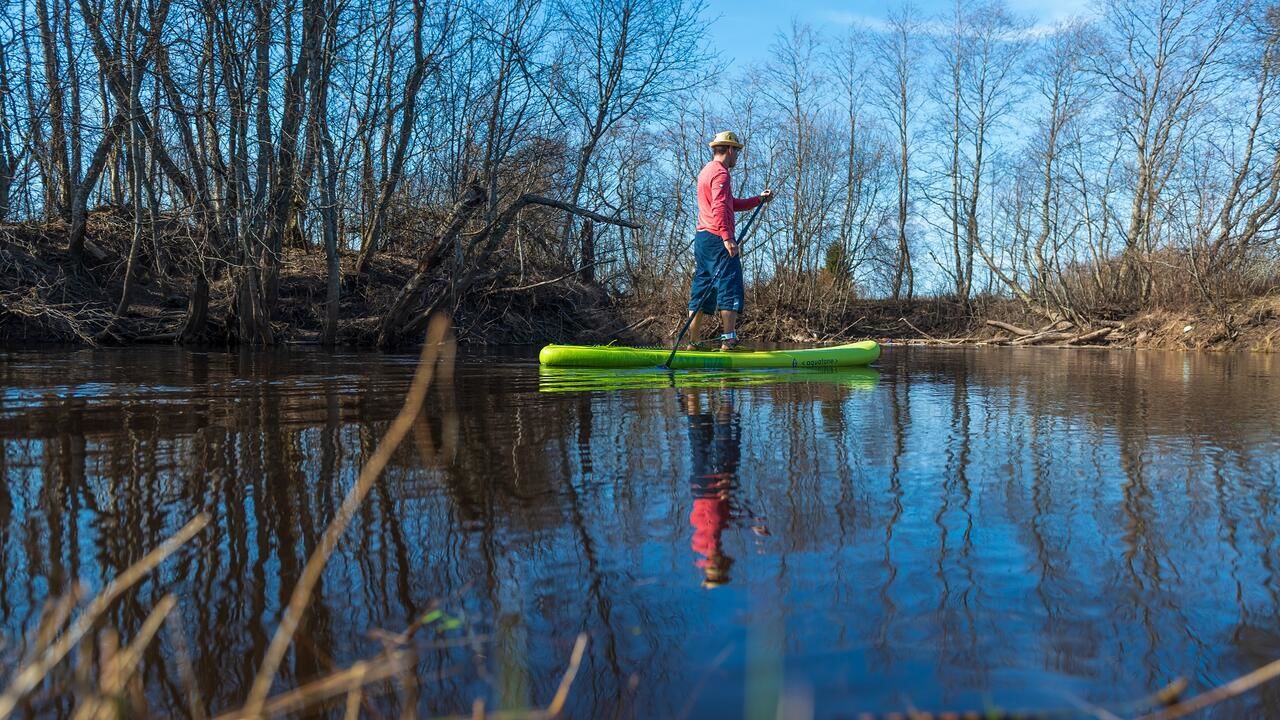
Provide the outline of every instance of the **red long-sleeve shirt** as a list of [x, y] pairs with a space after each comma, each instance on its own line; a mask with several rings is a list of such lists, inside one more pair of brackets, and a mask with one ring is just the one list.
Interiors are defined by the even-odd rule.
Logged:
[[738, 200], [733, 196], [729, 171], [720, 161], [712, 160], [705, 165], [698, 176], [697, 187], [699, 214], [697, 231], [709, 231], [724, 239], [735, 238], [735, 212], [749, 210], [760, 204], [760, 196]]

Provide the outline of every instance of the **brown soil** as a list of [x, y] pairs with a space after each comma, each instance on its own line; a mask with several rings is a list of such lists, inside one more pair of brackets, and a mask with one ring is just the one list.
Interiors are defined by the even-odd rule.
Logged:
[[[68, 260], [65, 223], [58, 221], [0, 226], [0, 344], [68, 342], [83, 344], [173, 342], [185, 317], [188, 297], [194, 286], [192, 247], [182, 227], [166, 228], [160, 248], [144, 237], [138, 275], [129, 310], [122, 318], [113, 316], [123, 290], [124, 269], [131, 239], [132, 222], [117, 210], [91, 212], [84, 266], [73, 270]], [[496, 273], [492, 281], [464, 298], [453, 308], [454, 329], [460, 343], [533, 343], [545, 340], [586, 341], [615, 333], [623, 328], [614, 300], [600, 288], [569, 277], [553, 283], [525, 288], [558, 276], [531, 266], [524, 277], [513, 271]], [[326, 292], [326, 262], [319, 248], [287, 248], [282, 259], [277, 300], [271, 310], [275, 338], [284, 343], [316, 343], [320, 336]], [[356, 281], [351, 274], [355, 257], [343, 257], [344, 285], [340, 307], [339, 343], [370, 346], [375, 341], [379, 320], [415, 269], [417, 258], [389, 251], [375, 257], [366, 276]], [[226, 268], [218, 268], [210, 284], [208, 343], [219, 345], [233, 342], [228, 327], [234, 291], [232, 275]], [[447, 286], [448, 278], [437, 278], [431, 291]], [[504, 268], [504, 257], [494, 257], [494, 266]]]

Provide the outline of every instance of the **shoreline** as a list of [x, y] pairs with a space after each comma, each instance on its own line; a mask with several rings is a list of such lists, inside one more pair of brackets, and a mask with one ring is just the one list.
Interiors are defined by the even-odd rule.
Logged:
[[[784, 281], [749, 285], [748, 306], [738, 325], [747, 341], [813, 344], [869, 339], [888, 345], [1084, 347], [1266, 352], [1280, 351], [1280, 293], [1235, 300], [1217, 307], [1150, 308], [1106, 319], [1047, 322], [1013, 299], [985, 295], [962, 303], [947, 297], [921, 297], [911, 300], [861, 299], [848, 289], [830, 288], [818, 304], [789, 301]], [[208, 280], [205, 328], [199, 342], [179, 343], [197, 286], [192, 263], [179, 261], [181, 238], [171, 238], [137, 277], [125, 313], [115, 314], [124, 288], [123, 267], [130, 241], [119, 219], [104, 211], [91, 214], [89, 242], [93, 259], [77, 270], [71, 270], [62, 222], [0, 225], [0, 260], [9, 269], [0, 276], [0, 346], [147, 346], [171, 343], [194, 347], [235, 347], [236, 284], [231, 268], [216, 268]], [[515, 344], [667, 344], [684, 311], [684, 281], [641, 294], [620, 294], [559, 267], [532, 267], [519, 277], [499, 277], [442, 307], [451, 309], [457, 341], [462, 345]], [[366, 275], [354, 274], [355, 257], [342, 257], [342, 287], [335, 347], [375, 347], [382, 321], [417, 270], [418, 256], [388, 250], [373, 260]], [[268, 307], [276, 347], [321, 346], [328, 276], [323, 250], [307, 246], [284, 249], [274, 304]], [[449, 268], [441, 266], [424, 285], [423, 295], [448, 293]], [[420, 335], [409, 334], [400, 349], [420, 344]]]

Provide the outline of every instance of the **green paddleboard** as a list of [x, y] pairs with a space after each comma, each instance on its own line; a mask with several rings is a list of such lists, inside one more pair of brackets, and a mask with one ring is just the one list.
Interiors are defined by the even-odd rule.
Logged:
[[[736, 351], [678, 351], [671, 363], [671, 369], [829, 368], [866, 366], [880, 356], [880, 347], [875, 341], [867, 340], [844, 345], [794, 350]], [[549, 345], [541, 349], [540, 364], [547, 367], [603, 368], [638, 368], [663, 366], [670, 354], [670, 349], [654, 348], [640, 348], [614, 345], [600, 346]]]

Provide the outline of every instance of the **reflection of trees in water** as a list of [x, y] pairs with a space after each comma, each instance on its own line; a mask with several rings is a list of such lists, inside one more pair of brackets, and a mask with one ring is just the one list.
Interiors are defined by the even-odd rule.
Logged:
[[[177, 408], [154, 406], [153, 398], [124, 395], [110, 400], [66, 398], [23, 413], [21, 434], [15, 438], [9, 418], [0, 421], [5, 456], [14, 457], [15, 447], [39, 447], [29, 466], [37, 493], [25, 503], [22, 531], [5, 522], [6, 600], [15, 586], [29, 593], [18, 609], [6, 601], [2, 621], [12, 631], [30, 627], [46, 593], [65, 591], [71, 578], [86, 577], [92, 589], [149, 551], [195, 513], [207, 509], [215, 519], [208, 530], [112, 608], [108, 624], [131, 636], [165, 590], [179, 590], [202, 693], [215, 709], [241, 698], [304, 559], [318, 543], [318, 532], [333, 514], [341, 487], [353, 477], [358, 453], [349, 418], [339, 418], [345, 388], [332, 388], [321, 398], [249, 382], [231, 391], [194, 396]], [[412, 569], [384, 485], [381, 507], [366, 506], [367, 522], [357, 524], [319, 590], [321, 599], [308, 610], [284, 682], [305, 680], [352, 659], [351, 639], [360, 637], [372, 616], [403, 621]], [[147, 654], [144, 673], [160, 707], [177, 708], [186, 703], [171, 658]], [[219, 356], [233, 371], [213, 378], [225, 388], [229, 379], [271, 376], [280, 370], [262, 367], [257, 356], [238, 365], [235, 356]], [[175, 354], [190, 365], [163, 368], [162, 375], [201, 379], [201, 355]], [[137, 374], [106, 372], [99, 382], [128, 385]], [[331, 578], [342, 592], [359, 576], [358, 604], [329, 586]], [[309, 467], [307, 459], [319, 444], [320, 468]], [[25, 557], [17, 561], [11, 539], [20, 539]], [[5, 467], [7, 486], [15, 479], [12, 468]], [[399, 592], [394, 602], [386, 592]]]
[[904, 511], [902, 499], [904, 495], [901, 478], [902, 468], [907, 445], [907, 433], [910, 422], [910, 388], [909, 373], [903, 372], [894, 377], [887, 385], [890, 408], [890, 430], [892, 434], [892, 453], [888, 478], [890, 514], [885, 523], [883, 533], [883, 565], [885, 576], [879, 595], [882, 607], [882, 614], [875, 638], [875, 649], [885, 663], [893, 663], [894, 657], [890, 636], [899, 609], [893, 598], [893, 589], [899, 570], [893, 556], [894, 531]]
[[[1273, 484], [1280, 475], [1274, 462], [1250, 462], [1248, 453], [1232, 447], [1228, 453], [1216, 448], [1207, 454], [1212, 469], [1215, 510], [1222, 523], [1221, 535], [1233, 554], [1227, 563], [1230, 585], [1221, 595], [1233, 603], [1241, 620], [1230, 632], [1234, 655], [1214, 669], [1217, 677], [1230, 674], [1238, 667], [1259, 667], [1280, 657], [1280, 630], [1276, 626], [1276, 619], [1280, 615], [1280, 543], [1277, 539], [1277, 489]], [[1263, 708], [1280, 708], [1280, 688], [1269, 682], [1257, 689]]]
[[[842, 653], [865, 644], [884, 669], [928, 653], [948, 690], [997, 683], [1001, 668], [1034, 667], [1096, 681], [1158, 686], [1179, 673], [1219, 680], [1280, 653], [1275, 443], [1254, 437], [1258, 407], [1277, 398], [1198, 378], [1139, 353], [1121, 361], [1065, 352], [1039, 373], [978, 354], [924, 372], [888, 371], [872, 393], [816, 383], [740, 388], [742, 460], [738, 496], [769, 519], [772, 538], [726, 533], [726, 541], [778, 558], [777, 569], [742, 551], [728, 593], [768, 585], [786, 594], [821, 587], [817, 619], [781, 607], [792, 650]], [[703, 617], [697, 600], [642, 576], [665, 569], [643, 555], [667, 544], [678, 550], [668, 571], [689, 573], [687, 443], [666, 391], [549, 397], [509, 392], [498, 378], [470, 383], [464, 398], [441, 391], [344, 538], [280, 683], [294, 684], [377, 647], [361, 635], [372, 626], [398, 629], [437, 600], [494, 639], [489, 659], [477, 665], [469, 648], [419, 647], [424, 702], [435, 712], [455, 712], [493, 684], [495, 696], [546, 698], [553, 691], [574, 633], [584, 627], [594, 636], [572, 703], [585, 715], [599, 716], [633, 701], [627, 679], [640, 675], [639, 703], [661, 715], [664, 688], [688, 688], [687, 666], [674, 660], [695, 637], [721, 639], [730, 620]], [[84, 575], [96, 582], [130, 563], [200, 509], [215, 515], [210, 529], [113, 610], [112, 623], [131, 633], [165, 588], [179, 588], [203, 692], [221, 708], [242, 694], [306, 555], [396, 409], [388, 400], [409, 369], [362, 366], [360, 380], [297, 381], [296, 387], [268, 387], [266, 380], [297, 369], [267, 356], [191, 356], [157, 375], [204, 378], [208, 392], [161, 408], [144, 394], [105, 403], [65, 397], [17, 414], [1, 407], [0, 546], [4, 559], [0, 622], [10, 632], [31, 626], [46, 592]], [[147, 657], [162, 708], [184, 701], [169, 661]], [[101, 364], [99, 381], [128, 384], [135, 375]], [[924, 629], [932, 645], [903, 645], [902, 634]], [[1263, 689], [1260, 702], [1280, 708], [1280, 690]], [[1123, 613], [1110, 625], [1098, 619], [1102, 611]]]
[[[981, 602], [982, 587], [975, 577], [973, 565], [974, 555], [973, 537], [974, 521], [971, 507], [972, 497], [968, 474], [972, 440], [969, 389], [965, 372], [962, 367], [951, 379], [952, 390], [949, 407], [948, 434], [942, 449], [945, 460], [942, 467], [941, 494], [933, 519], [938, 529], [938, 547], [935, 573], [941, 586], [937, 606], [942, 635], [940, 644], [942, 655], [938, 660], [948, 662], [952, 668], [972, 671], [971, 687], [984, 687], [988, 685], [984, 655], [979, 651], [977, 636], [980, 632], [975, 619], [974, 606]], [[950, 545], [952, 513], [959, 514], [961, 527], [955, 550]]]

